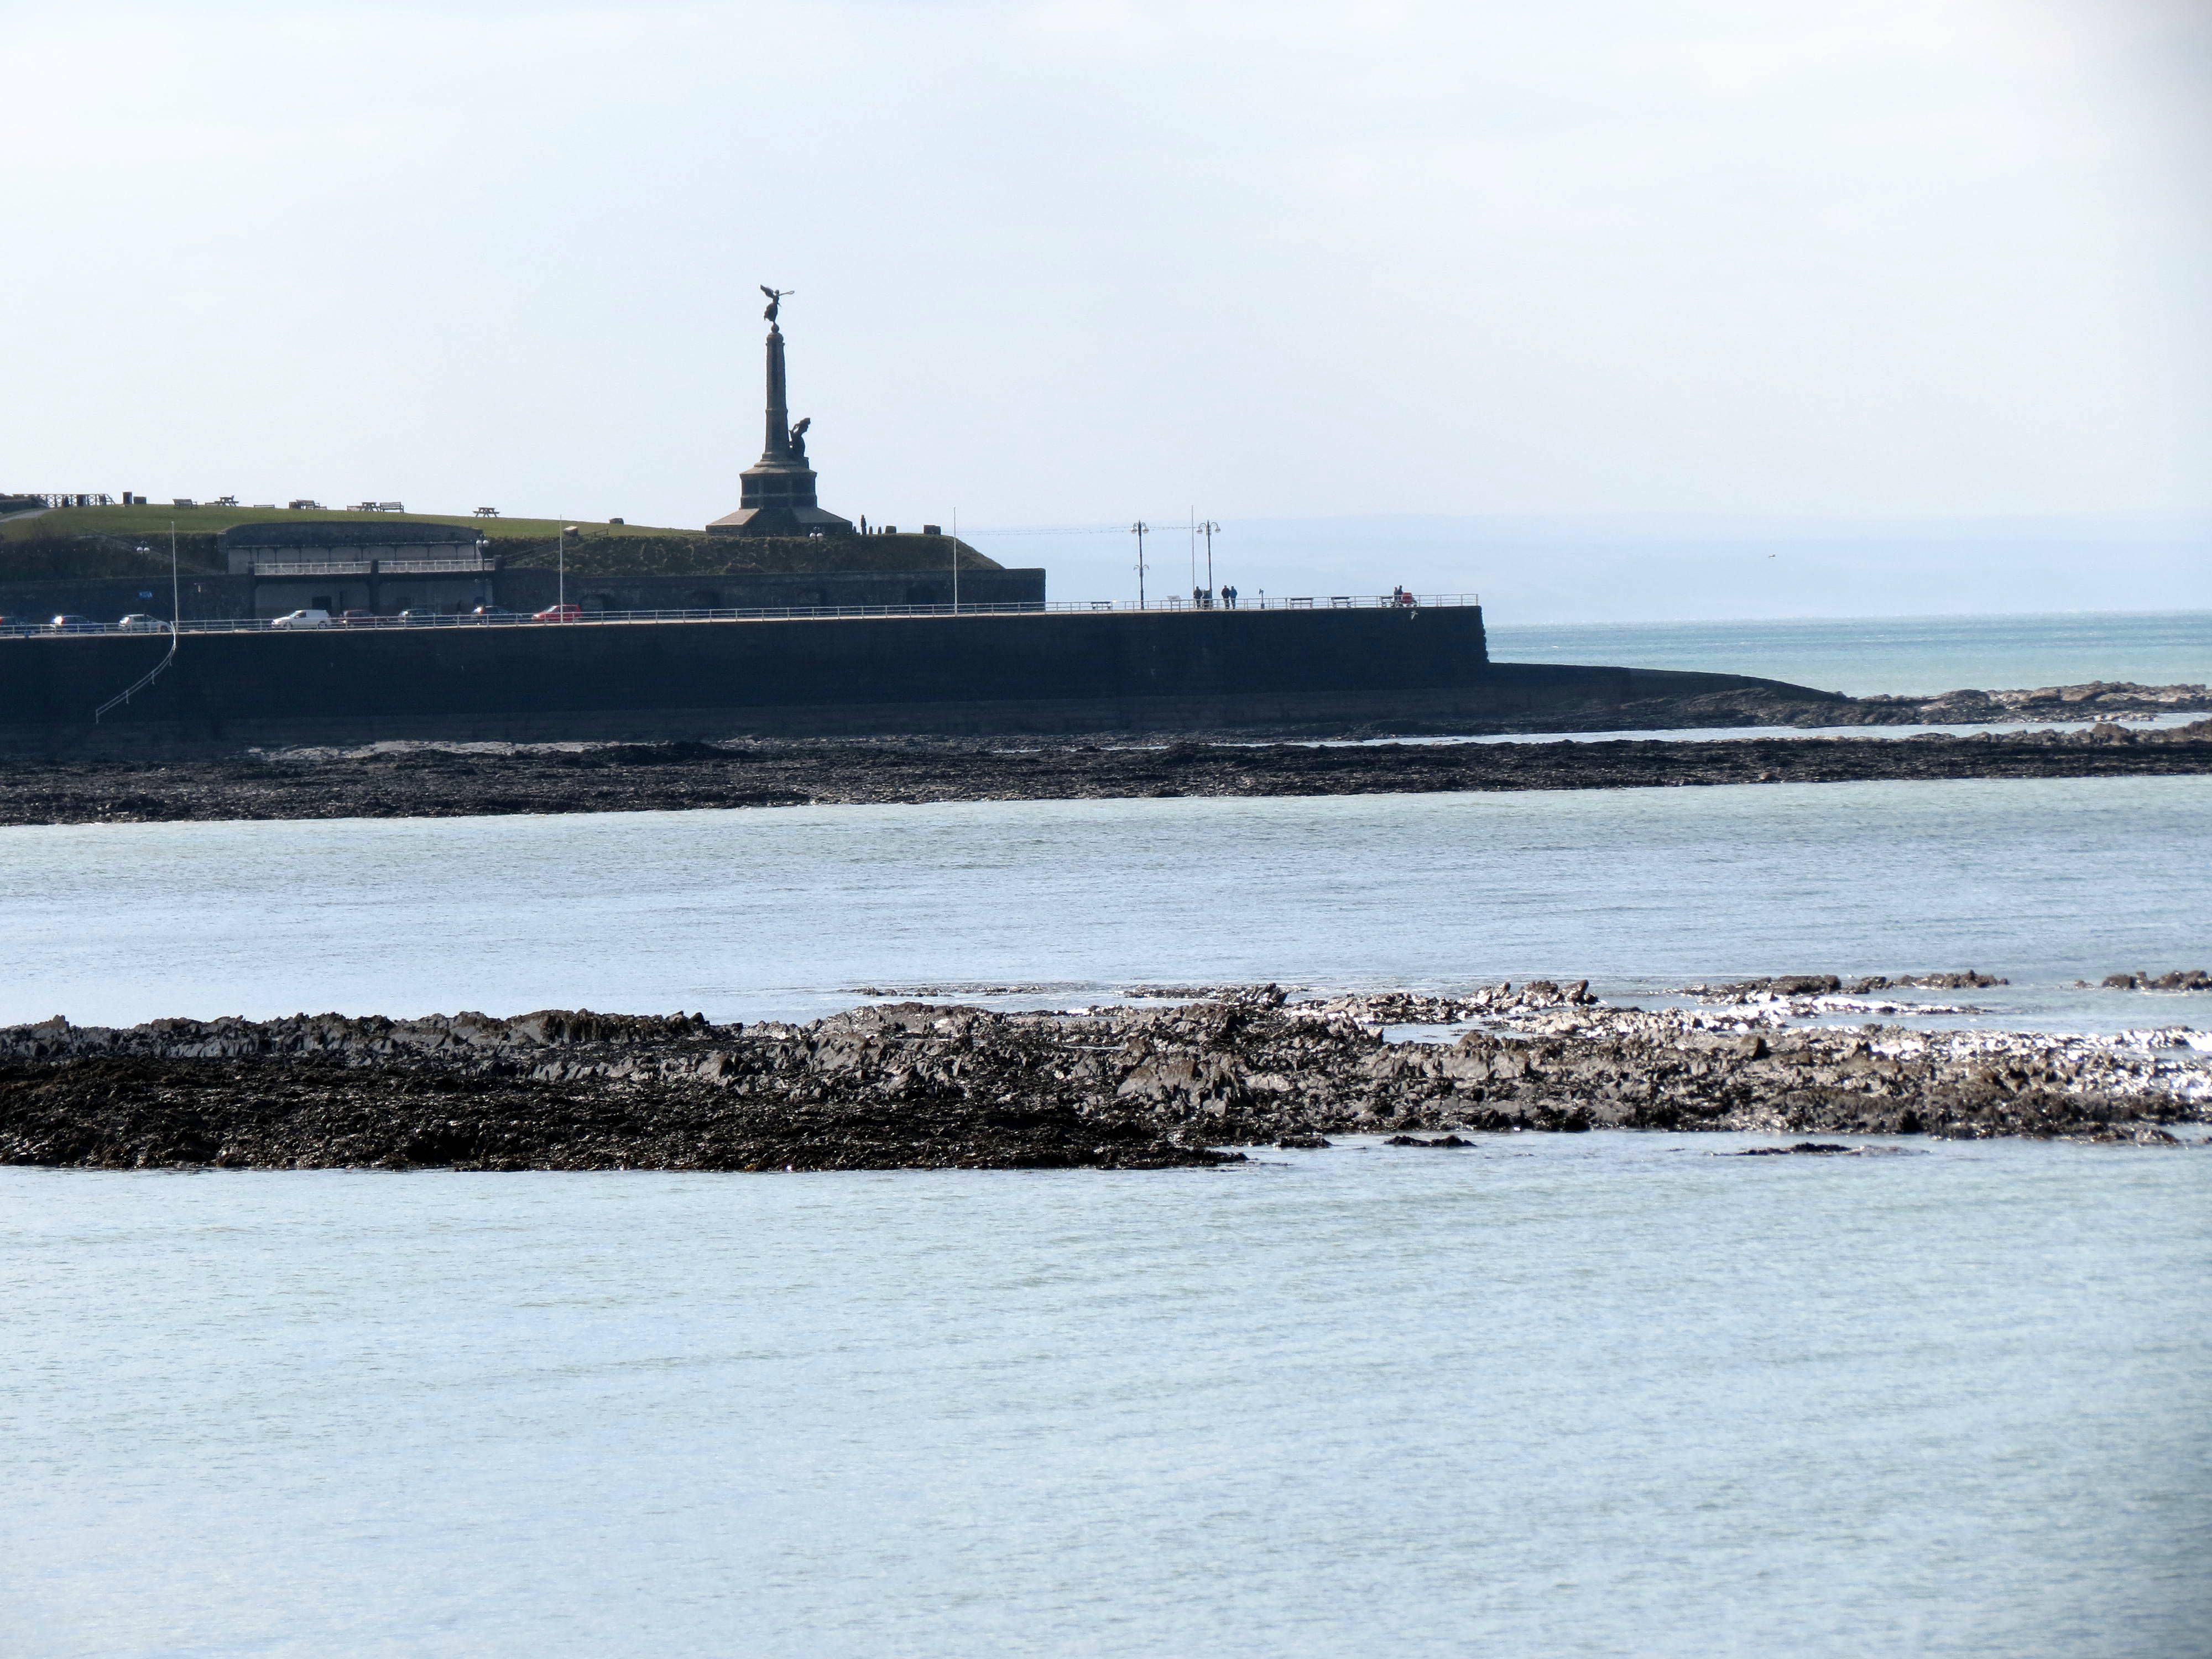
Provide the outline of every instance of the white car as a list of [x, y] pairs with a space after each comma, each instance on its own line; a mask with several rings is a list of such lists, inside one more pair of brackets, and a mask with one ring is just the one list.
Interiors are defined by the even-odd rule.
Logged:
[[273, 629], [313, 629], [329, 626], [331, 619], [329, 611], [318, 609], [301, 609], [274, 619], [270, 624]]
[[169, 630], [169, 624], [167, 620], [148, 613], [133, 613], [121, 617], [117, 624], [118, 630], [132, 632], [164, 632]]

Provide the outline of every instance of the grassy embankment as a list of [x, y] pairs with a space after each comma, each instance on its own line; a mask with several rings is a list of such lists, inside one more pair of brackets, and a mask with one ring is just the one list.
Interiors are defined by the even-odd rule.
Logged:
[[[904, 571], [946, 568], [951, 556], [949, 538], [907, 534], [826, 538], [711, 537], [698, 530], [562, 520], [428, 514], [381, 514], [261, 508], [135, 505], [129, 507], [64, 508], [0, 523], [0, 580], [54, 580], [139, 575], [155, 566], [167, 568], [171, 526], [176, 532], [179, 563], [188, 571], [211, 573], [224, 568], [215, 537], [234, 525], [264, 522], [428, 522], [468, 526], [495, 544], [494, 550], [508, 568], [551, 568], [556, 561], [556, 535], [565, 522], [580, 529], [565, 550], [566, 568], [575, 575], [629, 576], [823, 571]], [[963, 569], [998, 569], [998, 563], [961, 543], [957, 558]]]
[[60, 508], [0, 524], [0, 537], [13, 542], [84, 536], [166, 537], [173, 525], [180, 536], [215, 534], [239, 524], [268, 522], [374, 522], [383, 518], [465, 526], [494, 540], [536, 538], [549, 541], [564, 524], [579, 526], [586, 538], [681, 537], [699, 533], [681, 528], [596, 523], [574, 519], [533, 518], [479, 518], [471, 514], [377, 514], [335, 510], [311, 511], [236, 507], [181, 508], [162, 503], [119, 507]]

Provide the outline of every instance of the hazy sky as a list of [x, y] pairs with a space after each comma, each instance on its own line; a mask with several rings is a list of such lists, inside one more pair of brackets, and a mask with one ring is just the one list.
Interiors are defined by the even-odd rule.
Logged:
[[2212, 508], [2212, 238], [2207, 238], [2207, 6], [2137, 0], [1472, 0], [629, 5], [210, 3], [135, 9], [94, 3], [0, 5], [9, 92], [0, 106], [2, 486], [524, 509], [695, 526], [729, 508], [759, 441], [760, 281], [796, 289], [787, 307], [795, 415], [810, 415], [826, 507], [904, 524], [1068, 525], [1200, 511], [1218, 518], [1595, 514], [1957, 515], [2194, 512]]

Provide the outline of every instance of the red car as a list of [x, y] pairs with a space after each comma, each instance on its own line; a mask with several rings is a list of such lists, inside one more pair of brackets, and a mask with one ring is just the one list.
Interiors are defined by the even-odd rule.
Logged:
[[579, 605], [565, 603], [533, 613], [532, 620], [549, 622], [573, 622], [580, 620], [582, 613]]

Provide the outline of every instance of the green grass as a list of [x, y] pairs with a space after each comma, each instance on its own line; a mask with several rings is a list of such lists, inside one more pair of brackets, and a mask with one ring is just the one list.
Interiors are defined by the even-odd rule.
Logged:
[[0, 525], [0, 537], [16, 541], [82, 535], [165, 536], [173, 524], [179, 533], [214, 534], [235, 525], [257, 522], [374, 521], [391, 519], [468, 526], [491, 539], [552, 538], [563, 525], [577, 525], [590, 537], [699, 535], [702, 530], [602, 523], [571, 518], [478, 518], [473, 515], [410, 512], [394, 514], [202, 506], [196, 508], [180, 508], [161, 504], [53, 509], [33, 518], [12, 520]]

